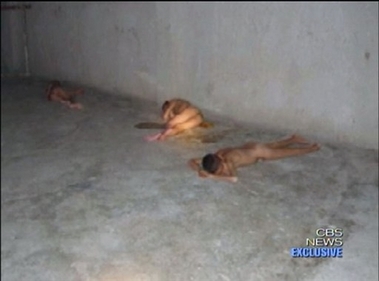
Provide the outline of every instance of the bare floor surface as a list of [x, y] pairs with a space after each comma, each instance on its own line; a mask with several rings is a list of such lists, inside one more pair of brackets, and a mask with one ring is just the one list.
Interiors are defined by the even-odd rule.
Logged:
[[[58, 104], [48, 102], [44, 96], [45, 83], [38, 80], [1, 80], [1, 279], [5, 281], [58, 281], [181, 280], [253, 280], [310, 280], [378, 280], [378, 151], [321, 143], [322, 149], [314, 154], [257, 164], [240, 170], [238, 183], [232, 184], [198, 178], [186, 165], [188, 159], [201, 156], [222, 147], [241, 144], [247, 141], [268, 141], [286, 136], [249, 129], [239, 129], [216, 123], [213, 129], [196, 133], [220, 135], [211, 142], [201, 142], [195, 134], [165, 142], [147, 143], [142, 137], [157, 131], [134, 128], [137, 123], [158, 121], [158, 107], [117, 96], [103, 94], [89, 89], [79, 100], [85, 106], [82, 111], [70, 110]], [[305, 238], [315, 237], [314, 231], [321, 226], [341, 227], [344, 231], [344, 257], [340, 259], [294, 259], [290, 257], [289, 248], [305, 246]]]

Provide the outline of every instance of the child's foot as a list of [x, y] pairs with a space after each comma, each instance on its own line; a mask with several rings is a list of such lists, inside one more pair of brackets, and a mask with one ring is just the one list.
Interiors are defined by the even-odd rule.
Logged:
[[78, 110], [82, 109], [82, 105], [78, 103], [74, 103], [76, 104], [70, 104], [69, 107], [73, 109], [80, 109]]
[[160, 140], [161, 134], [161, 133], [157, 134], [148, 136], [145, 136], [144, 139], [149, 142]]

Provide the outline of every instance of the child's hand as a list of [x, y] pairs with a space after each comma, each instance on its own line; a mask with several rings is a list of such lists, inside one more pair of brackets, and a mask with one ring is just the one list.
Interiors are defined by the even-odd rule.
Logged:
[[236, 177], [231, 177], [230, 176], [229, 181], [235, 183], [238, 181], [238, 178]]
[[203, 170], [199, 170], [198, 173], [199, 177], [205, 178], [208, 177], [208, 173]]

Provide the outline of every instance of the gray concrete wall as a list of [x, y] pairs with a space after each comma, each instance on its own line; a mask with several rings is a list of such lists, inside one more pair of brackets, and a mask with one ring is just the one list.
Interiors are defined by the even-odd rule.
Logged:
[[28, 30], [30, 45], [31, 73], [37, 76], [73, 81], [120, 94], [129, 94], [160, 102], [167, 98], [176, 97], [187, 98], [204, 109], [269, 129], [287, 130], [289, 134], [294, 131], [378, 149], [378, 2], [284, 3], [263, 3], [241, 2], [208, 3], [204, 2], [188, 3], [120, 2], [114, 3], [34, 3], [28, 17]]
[[[1, 73], [6, 75], [23, 74], [27, 72], [26, 66], [26, 62], [24, 50], [24, 27], [24, 15], [22, 10], [2, 10], [1, 13]], [[1, 2], [1, 6], [9, 6], [21, 4], [17, 2], [7, 2]]]

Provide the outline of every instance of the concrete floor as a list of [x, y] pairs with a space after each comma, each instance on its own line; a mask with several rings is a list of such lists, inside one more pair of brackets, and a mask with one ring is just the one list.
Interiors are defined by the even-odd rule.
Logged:
[[[153, 104], [143, 106], [140, 102], [114, 95], [106, 95], [90, 89], [79, 99], [86, 108], [81, 111], [69, 110], [57, 104], [47, 102], [44, 96], [45, 82], [36, 80], [9, 80], [1, 80], [1, 280], [8, 281], [98, 280], [104, 281], [135, 280], [243, 280], [378, 280], [378, 151], [321, 143], [323, 149], [313, 154], [271, 162], [261, 163], [239, 170], [240, 182], [233, 184], [200, 179], [186, 165], [186, 160], [225, 146], [240, 144], [249, 140], [266, 141], [286, 136], [252, 129], [235, 128], [227, 123], [216, 123], [216, 127], [206, 134], [231, 129], [216, 143], [202, 143], [192, 136], [156, 143], [145, 143], [142, 136], [155, 132], [133, 128], [137, 122], [157, 120], [158, 108]], [[305, 246], [305, 238], [312, 237], [319, 226], [336, 226], [344, 229], [344, 257], [340, 259], [292, 259], [289, 254], [289, 248]]]

